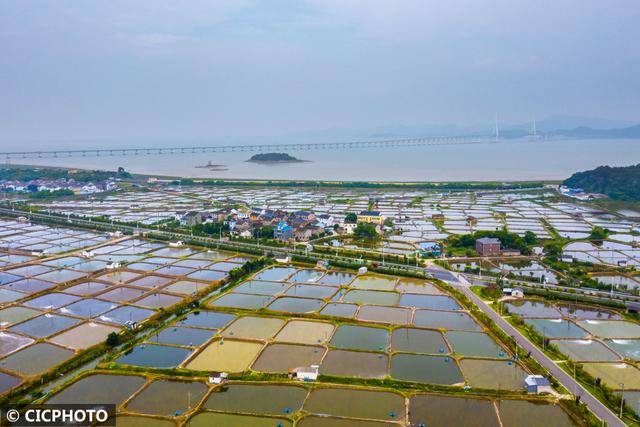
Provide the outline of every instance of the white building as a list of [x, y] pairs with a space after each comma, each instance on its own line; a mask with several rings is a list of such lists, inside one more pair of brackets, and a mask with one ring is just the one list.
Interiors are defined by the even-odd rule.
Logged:
[[526, 391], [532, 394], [553, 393], [553, 389], [548, 379], [541, 375], [529, 375], [524, 379]]
[[301, 381], [316, 381], [318, 376], [319, 369], [319, 365], [313, 365], [306, 367], [299, 367], [289, 370], [289, 378], [294, 379]]

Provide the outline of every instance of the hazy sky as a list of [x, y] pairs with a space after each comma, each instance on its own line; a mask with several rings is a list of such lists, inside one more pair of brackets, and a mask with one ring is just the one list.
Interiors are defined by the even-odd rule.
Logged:
[[15, 142], [57, 144], [72, 141], [219, 141], [225, 138], [266, 137], [333, 128], [372, 128], [433, 123], [491, 123], [496, 112], [504, 122], [525, 121], [550, 114], [570, 114], [640, 121], [640, 0], [446, 0], [440, 1], [418, 0], [175, 0], [101, 0], [4, 0], [0, 2], [0, 143], [4, 148]]

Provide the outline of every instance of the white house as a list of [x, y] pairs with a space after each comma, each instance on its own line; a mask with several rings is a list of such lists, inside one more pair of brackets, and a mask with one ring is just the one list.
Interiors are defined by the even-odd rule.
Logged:
[[340, 226], [344, 231], [347, 234], [353, 234], [355, 227], [356, 229], [357, 223], [343, 222], [340, 225]]
[[509, 296], [516, 298], [522, 298], [524, 297], [524, 293], [523, 289], [519, 288], [503, 288], [503, 294]]
[[300, 367], [294, 368], [289, 371], [289, 378], [294, 379], [301, 381], [316, 381], [318, 376], [319, 365], [311, 365], [307, 367]]
[[333, 227], [335, 221], [334, 217], [328, 214], [321, 214], [316, 217], [317, 222], [320, 227], [327, 228]]
[[208, 380], [210, 384], [221, 384], [225, 382], [228, 376], [229, 375], [225, 372], [212, 372], [209, 377]]
[[180, 247], [184, 245], [185, 244], [181, 241], [178, 241], [174, 242], [170, 242], [169, 245], [171, 247]]
[[573, 263], [574, 258], [572, 255], [568, 254], [562, 254], [561, 257], [561, 261], [567, 263]]

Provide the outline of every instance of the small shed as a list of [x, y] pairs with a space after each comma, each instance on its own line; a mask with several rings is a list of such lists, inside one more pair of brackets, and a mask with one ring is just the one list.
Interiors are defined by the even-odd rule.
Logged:
[[516, 298], [523, 298], [524, 296], [524, 292], [522, 288], [503, 288], [503, 295], [508, 296], [510, 296]]
[[529, 375], [524, 380], [526, 389], [528, 393], [533, 394], [551, 393], [554, 392], [548, 379], [541, 375]]
[[572, 255], [568, 254], [562, 254], [561, 257], [561, 262], [569, 263], [573, 263], [574, 259], [574, 258]]
[[212, 372], [209, 376], [208, 380], [210, 384], [222, 384], [227, 381], [228, 374], [225, 372]]
[[289, 371], [289, 379], [295, 379], [301, 381], [316, 381], [318, 376], [319, 369], [319, 365], [309, 365], [311, 366], [300, 367], [294, 368]]

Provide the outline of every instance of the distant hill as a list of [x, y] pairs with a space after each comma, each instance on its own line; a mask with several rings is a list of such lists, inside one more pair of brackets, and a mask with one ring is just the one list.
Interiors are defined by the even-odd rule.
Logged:
[[605, 194], [612, 199], [630, 201], [640, 201], [640, 164], [631, 166], [619, 167], [601, 166], [595, 169], [587, 171], [575, 173], [568, 179], [564, 181], [564, 185], [575, 188], [581, 188], [588, 192], [599, 193]]
[[609, 129], [599, 129], [583, 126], [568, 130], [556, 130], [548, 132], [548, 135], [555, 136], [577, 137], [586, 138], [640, 138], [640, 125], [635, 125], [630, 127]]
[[297, 162], [303, 162], [306, 160], [301, 160], [294, 157], [286, 153], [261, 153], [253, 155], [247, 162], [259, 162], [263, 163], [267, 162], [272, 163]]

